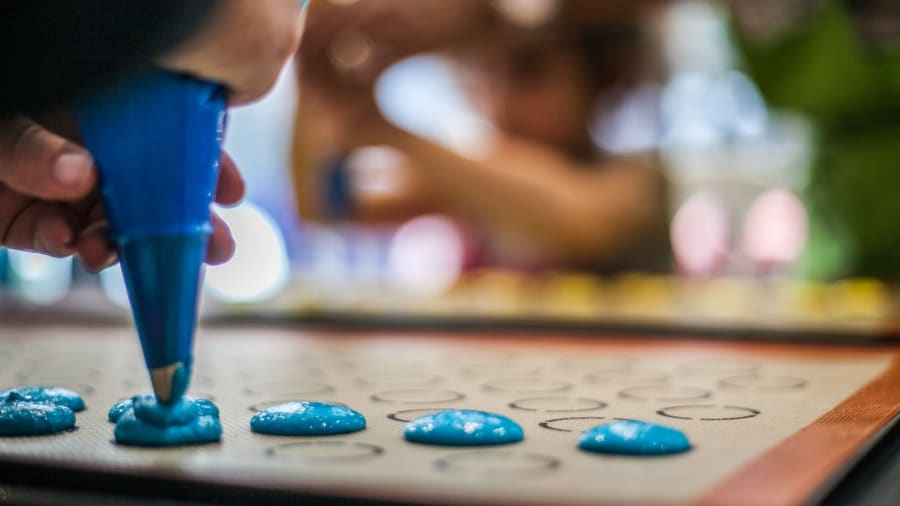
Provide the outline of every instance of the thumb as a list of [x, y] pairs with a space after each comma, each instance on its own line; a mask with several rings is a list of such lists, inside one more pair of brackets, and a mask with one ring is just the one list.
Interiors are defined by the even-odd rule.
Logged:
[[4, 184], [17, 192], [37, 198], [52, 200], [75, 200], [83, 197], [91, 191], [96, 181], [96, 172], [92, 157], [85, 149], [45, 129], [33, 121], [22, 117], [15, 118], [0, 121], [0, 184]]

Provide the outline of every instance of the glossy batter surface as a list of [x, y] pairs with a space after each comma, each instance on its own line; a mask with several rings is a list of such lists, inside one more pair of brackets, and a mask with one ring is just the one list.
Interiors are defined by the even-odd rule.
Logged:
[[74, 427], [75, 423], [75, 414], [68, 406], [44, 402], [33, 402], [13, 391], [6, 394], [0, 404], [0, 436], [30, 436], [50, 434]]
[[366, 427], [365, 417], [360, 413], [343, 405], [312, 401], [308, 402], [290, 402], [272, 407], [258, 412], [252, 417], [250, 425], [253, 432], [277, 435], [286, 435], [303, 436], [339, 434], [360, 431]]
[[684, 452], [690, 449], [691, 445], [686, 435], [678, 430], [667, 426], [632, 420], [621, 420], [595, 427], [586, 431], [581, 435], [578, 445], [582, 450], [600, 453], [635, 455], [664, 455]]
[[470, 410], [446, 410], [418, 418], [406, 424], [403, 437], [408, 441], [425, 444], [447, 446], [477, 446], [506, 444], [521, 441], [524, 437], [523, 429], [518, 423], [505, 416], [484, 411]]

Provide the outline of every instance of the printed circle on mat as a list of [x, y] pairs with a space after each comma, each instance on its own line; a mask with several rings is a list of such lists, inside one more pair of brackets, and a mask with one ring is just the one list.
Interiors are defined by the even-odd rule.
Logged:
[[712, 392], [703, 388], [688, 386], [664, 385], [643, 385], [641, 386], [634, 386], [626, 388], [619, 392], [618, 397], [622, 399], [642, 401], [683, 401], [690, 400], [707, 399], [712, 396]]
[[473, 356], [477, 356], [481, 360], [485, 362], [503, 362], [505, 363], [514, 361], [520, 358], [524, 355], [521, 351], [509, 350], [505, 349], [501, 350], [486, 348], [473, 348], [465, 350], [467, 352], [451, 352], [449, 351], [438, 354], [435, 358], [442, 363], [452, 363], [458, 365], [465, 365], [466, 362], [471, 362]]
[[249, 395], [262, 395], [275, 396], [289, 398], [300, 398], [311, 395], [319, 395], [334, 392], [334, 387], [323, 383], [303, 381], [274, 380], [252, 383], [244, 388], [244, 392]]
[[482, 385], [485, 391], [520, 393], [521, 394], [536, 394], [568, 391], [572, 388], [572, 384], [561, 380], [546, 379], [534, 377], [527, 378], [516, 378], [500, 379], [488, 382]]
[[474, 364], [462, 367], [460, 371], [463, 375], [484, 376], [528, 376], [537, 374], [541, 372], [542, 368], [534, 364], [510, 361], [493, 362]]
[[191, 385], [206, 388], [211, 388], [215, 386], [215, 381], [213, 377], [205, 374], [194, 375], [191, 379]]
[[682, 364], [679, 370], [687, 374], [714, 375], [733, 375], [753, 373], [757, 371], [761, 368], [761, 364], [752, 360], [736, 358], [706, 358], [692, 361]]
[[316, 365], [296, 364], [288, 366], [266, 365], [259, 364], [255, 366], [245, 366], [237, 370], [236, 374], [244, 379], [262, 381], [276, 380], [307, 379], [318, 378], [322, 376], [322, 370]]
[[450, 390], [425, 388], [419, 388], [415, 389], [405, 389], [385, 391], [374, 394], [369, 397], [374, 401], [392, 403], [415, 404], [430, 404], [459, 401], [466, 397], [463, 393]]
[[72, 354], [58, 354], [60, 350], [46, 350], [46, 355], [42, 355], [38, 357], [32, 356], [24, 359], [22, 363], [30, 370], [34, 371], [47, 370], [58, 371], [70, 371], [77, 372], [87, 370], [96, 370], [97, 367], [107, 363], [109, 359], [104, 356]]
[[127, 378], [123, 380], [122, 384], [127, 391], [133, 391], [141, 389], [151, 389], [151, 384], [150, 380], [146, 375], [141, 377], [137, 377]]
[[400, 422], [407, 423], [423, 416], [454, 408], [440, 407], [438, 408], [421, 408], [402, 410], [391, 413], [387, 416], [389, 419]]
[[85, 396], [90, 396], [94, 394], [96, 390], [93, 386], [76, 382], [75, 380], [62, 378], [56, 379], [49, 378], [47, 379], [37, 379], [32, 381], [22, 382], [18, 382], [23, 386], [50, 387], [63, 388], [74, 391], [79, 394]]
[[415, 371], [427, 368], [429, 364], [421, 359], [416, 357], [408, 356], [396, 356], [392, 355], [360, 353], [357, 357], [341, 357], [335, 364], [344, 370], [362, 372], [369, 372], [373, 370], [392, 370]]
[[562, 432], [582, 432], [598, 425], [609, 422], [613, 420], [624, 420], [620, 418], [609, 418], [601, 416], [582, 416], [580, 417], [567, 417], [550, 419], [540, 422], [539, 426], [546, 429]]
[[295, 459], [311, 463], [330, 464], [340, 464], [366, 461], [380, 456], [384, 453], [384, 449], [377, 445], [358, 442], [313, 440], [288, 443], [270, 447], [265, 450], [266, 455], [276, 458]]
[[744, 375], [725, 378], [718, 381], [718, 386], [724, 390], [743, 391], [748, 391], [758, 393], [768, 393], [787, 392], [801, 390], [808, 384], [807, 380], [801, 378], [785, 376], [766, 376], [751, 374], [753, 375]]
[[50, 384], [62, 382], [79, 383], [98, 381], [104, 377], [102, 371], [95, 369], [72, 370], [52, 367], [53, 368], [44, 368], [28, 371], [17, 372], [14, 376], [16, 382], [24, 384]]
[[584, 381], [591, 384], [626, 385], [654, 383], [664, 383], [668, 378], [667, 374], [657, 371], [636, 370], [632, 369], [627, 369], [623, 370], [607, 370], [593, 371], [585, 375]]
[[527, 411], [535, 411], [552, 413], [559, 412], [580, 412], [598, 410], [607, 406], [607, 403], [599, 400], [587, 398], [576, 398], [564, 396], [548, 396], [546, 397], [535, 397], [517, 400], [509, 404], [509, 407]]
[[573, 355], [560, 358], [557, 363], [558, 367], [564, 370], [577, 372], [592, 371], [623, 370], [628, 369], [634, 365], [636, 359], [632, 357], [621, 355], [602, 353], [594, 353], [596, 354]]
[[656, 411], [659, 415], [671, 418], [687, 420], [716, 421], [738, 420], [741, 419], [751, 418], [759, 415], [760, 411], [752, 408], [735, 406], [710, 404], [699, 404], [695, 405], [684, 405], [667, 407]]
[[293, 354], [286, 356], [274, 354], [266, 356], [239, 356], [231, 358], [237, 369], [260, 370], [265, 370], [273, 367], [279, 369], [290, 369], [315, 367], [319, 360], [313, 355], [302, 354], [300, 355]]
[[435, 468], [442, 472], [458, 475], [491, 478], [501, 477], [506, 478], [531, 478], [553, 473], [561, 467], [561, 461], [554, 457], [540, 454], [511, 451], [483, 450], [476, 450], [456, 453], [435, 460]]
[[363, 385], [384, 386], [402, 386], [433, 385], [441, 383], [443, 379], [440, 375], [425, 372], [415, 371], [391, 371], [375, 371], [361, 374], [356, 377], [356, 382]]

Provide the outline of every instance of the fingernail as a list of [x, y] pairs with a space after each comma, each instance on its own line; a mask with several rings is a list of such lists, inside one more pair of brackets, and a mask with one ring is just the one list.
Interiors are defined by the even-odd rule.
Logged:
[[74, 244], [75, 240], [75, 235], [72, 230], [72, 229], [67, 227], [63, 233], [60, 237], [61, 243], [67, 250], [70, 250]]
[[90, 175], [93, 164], [93, 160], [88, 154], [82, 153], [63, 153], [56, 161], [53, 170], [54, 176], [58, 182], [66, 186], [76, 186], [86, 181]]
[[98, 273], [110, 267], [116, 263], [118, 259], [116, 252], [111, 252], [101, 263], [95, 266], [91, 266], [83, 262], [83, 264], [87, 270], [91, 272]]
[[215, 262], [221, 254], [221, 249], [214, 241], [210, 241], [209, 248], [207, 256], [209, 262]]
[[55, 256], [63, 256], [71, 254], [70, 244], [73, 239], [73, 232], [68, 226], [61, 229], [57, 227], [53, 227], [50, 222], [38, 227], [35, 238], [35, 242], [38, 249], [48, 254]]
[[102, 270], [111, 266], [117, 262], [117, 253], [114, 251], [110, 253], [110, 254], [104, 262], [100, 270]]

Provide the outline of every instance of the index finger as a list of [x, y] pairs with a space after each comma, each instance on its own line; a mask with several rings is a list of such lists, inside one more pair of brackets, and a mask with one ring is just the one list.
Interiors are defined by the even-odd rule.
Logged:
[[237, 204], [243, 199], [245, 191], [245, 184], [236, 165], [227, 153], [223, 152], [220, 164], [220, 169], [215, 198], [216, 203], [225, 206], [232, 206]]
[[0, 121], [0, 182], [21, 193], [33, 197], [51, 200], [76, 200], [88, 194], [92, 189], [96, 181], [96, 170], [91, 156], [86, 150], [45, 129], [33, 121], [22, 117]]

